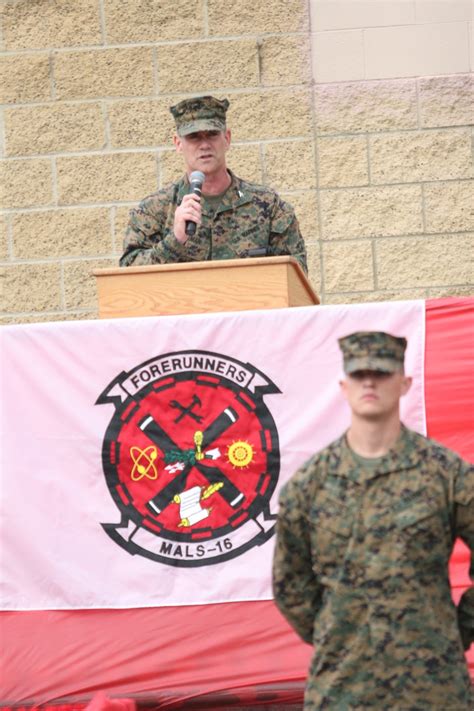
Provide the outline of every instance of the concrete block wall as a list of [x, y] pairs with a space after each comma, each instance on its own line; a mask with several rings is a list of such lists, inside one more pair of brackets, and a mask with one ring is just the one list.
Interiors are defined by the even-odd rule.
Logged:
[[474, 205], [472, 135], [474, 109], [472, 0], [310, 0], [310, 16], [319, 210], [320, 218], [322, 291], [326, 303], [472, 294], [474, 277]]
[[[207, 93], [230, 98], [229, 123], [234, 138], [228, 164], [242, 177], [272, 185], [295, 206], [308, 248], [311, 281], [325, 303], [420, 297], [469, 293], [472, 282], [472, 239], [474, 228], [472, 205], [472, 92], [470, 22], [463, 0], [451, 0], [450, 11], [429, 0], [271, 0], [266, 3], [243, 0], [237, 5], [219, 0], [48, 0], [5, 0], [1, 6], [3, 33], [0, 55], [2, 181], [0, 247], [3, 323], [95, 317], [97, 308], [92, 268], [116, 265], [129, 209], [145, 196], [182, 173], [182, 165], [172, 146], [173, 123], [168, 108], [185, 96]], [[401, 28], [432, 44], [448, 48], [445, 63], [427, 65], [437, 73], [422, 75], [418, 52], [412, 52], [412, 67], [378, 59], [370, 30], [391, 30], [393, 39], [384, 41], [391, 56], [408, 43]], [[456, 36], [457, 65], [452, 62], [450, 38]]]
[[322, 288], [326, 303], [473, 294], [474, 268], [474, 204], [472, 146], [472, 74], [442, 76], [324, 84], [315, 86], [315, 119], [321, 232]]
[[461, 73], [472, 71], [473, 66], [472, 21], [473, 9], [472, 0], [310, 0], [313, 49], [313, 73], [317, 82], [381, 79]]

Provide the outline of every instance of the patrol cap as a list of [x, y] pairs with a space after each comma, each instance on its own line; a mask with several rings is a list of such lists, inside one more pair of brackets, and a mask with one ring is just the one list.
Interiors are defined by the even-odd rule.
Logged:
[[179, 136], [183, 136], [200, 131], [207, 131], [211, 130], [226, 131], [226, 114], [229, 104], [227, 99], [219, 100], [211, 96], [204, 96], [184, 100], [174, 106], [169, 108], [175, 120], [177, 132]]
[[402, 337], [396, 337], [388, 333], [375, 331], [359, 331], [337, 340], [343, 355], [344, 372], [348, 374], [363, 370], [368, 370], [391, 373], [403, 370], [405, 352], [408, 341]]

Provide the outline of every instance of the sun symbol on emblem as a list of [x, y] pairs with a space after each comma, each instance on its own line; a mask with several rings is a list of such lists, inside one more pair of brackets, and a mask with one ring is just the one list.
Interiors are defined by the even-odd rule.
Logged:
[[254, 453], [252, 445], [248, 441], [238, 440], [229, 445], [227, 451], [228, 462], [234, 467], [245, 468], [249, 466], [253, 459]]

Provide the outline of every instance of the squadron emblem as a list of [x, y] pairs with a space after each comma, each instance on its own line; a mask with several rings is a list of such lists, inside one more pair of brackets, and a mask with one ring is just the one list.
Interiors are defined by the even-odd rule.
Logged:
[[264, 399], [264, 395], [280, 393], [279, 389], [257, 368], [227, 356], [204, 351], [181, 351], [154, 358], [119, 376], [100, 395], [96, 404], [114, 404], [115, 411], [104, 437], [102, 459], [107, 486], [121, 514], [119, 523], [102, 523], [103, 528], [112, 539], [126, 550], [169, 565], [202, 566], [224, 561], [266, 541], [274, 533], [275, 515], [270, 509], [270, 501], [278, 480], [280, 461], [277, 429]]

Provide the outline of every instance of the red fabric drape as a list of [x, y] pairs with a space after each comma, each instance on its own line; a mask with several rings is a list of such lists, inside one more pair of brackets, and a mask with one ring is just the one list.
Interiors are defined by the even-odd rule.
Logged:
[[[469, 461], [474, 461], [474, 298], [464, 299], [443, 299], [428, 301], [426, 307], [425, 403], [428, 435], [449, 447]], [[450, 571], [453, 599], [457, 603], [465, 589], [470, 585], [469, 574], [469, 552], [463, 541], [457, 541], [450, 562]], [[471, 678], [474, 679], [474, 650], [472, 646], [467, 656]]]

